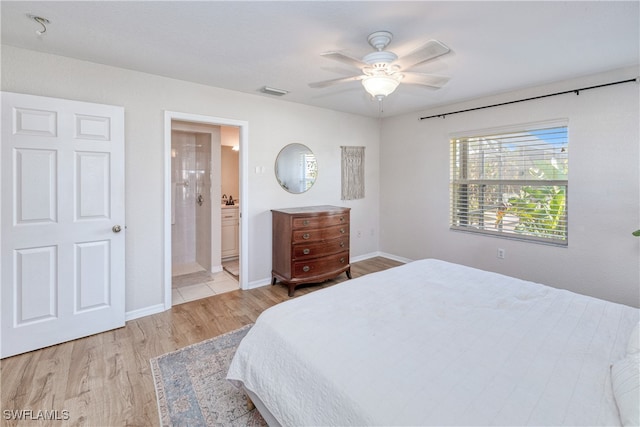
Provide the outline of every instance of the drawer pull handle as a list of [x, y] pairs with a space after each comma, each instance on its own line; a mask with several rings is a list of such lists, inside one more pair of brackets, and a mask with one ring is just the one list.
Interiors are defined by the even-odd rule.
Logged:
[[340, 263], [344, 263], [345, 262], [345, 258], [343, 257], [340, 258]]
[[340, 247], [343, 248], [344, 248], [345, 245], [344, 242], [341, 241], [340, 243]]
[[310, 269], [310, 267], [308, 266], [304, 266], [303, 269], [304, 272], [308, 272]]
[[309, 220], [304, 220], [303, 223], [304, 226], [309, 225]]
[[341, 228], [343, 229], [340, 229], [340, 233], [343, 234], [345, 233], [345, 229]]
[[340, 217], [340, 221], [343, 222], [344, 222], [344, 217]]
[[306, 255], [308, 255], [310, 253], [310, 249], [306, 248], [303, 250], [303, 254]]
[[305, 240], [310, 238], [310, 234], [308, 233], [306, 233], [302, 236], [304, 240], [305, 238]]

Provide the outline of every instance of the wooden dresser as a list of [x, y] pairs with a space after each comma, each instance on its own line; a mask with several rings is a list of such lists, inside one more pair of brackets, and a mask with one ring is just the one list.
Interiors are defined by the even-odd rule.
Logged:
[[273, 229], [272, 248], [272, 286], [278, 280], [287, 285], [289, 290], [288, 295], [293, 297], [295, 288], [298, 284], [318, 283], [335, 277], [344, 272], [351, 278], [349, 255], [350, 217], [350, 208], [331, 206], [312, 206], [304, 207], [272, 210]]

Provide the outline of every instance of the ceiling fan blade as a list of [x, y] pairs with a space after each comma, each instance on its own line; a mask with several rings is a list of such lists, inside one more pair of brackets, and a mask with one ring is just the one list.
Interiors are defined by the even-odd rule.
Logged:
[[360, 69], [369, 65], [356, 58], [352, 57], [341, 52], [335, 51], [326, 52], [321, 54], [321, 56], [341, 62], [345, 63], [345, 64], [353, 66]]
[[337, 84], [343, 83], [351, 81], [361, 80], [365, 76], [359, 75], [353, 76], [335, 79], [325, 81], [310, 83], [308, 87], [315, 88], [323, 88]]
[[409, 54], [400, 58], [395, 62], [403, 69], [407, 69], [418, 64], [435, 58], [451, 51], [447, 46], [436, 40], [430, 40], [426, 44]]
[[425, 74], [413, 72], [405, 72], [401, 74], [405, 75], [401, 81], [403, 83], [419, 85], [432, 87], [436, 88], [440, 88], [450, 80], [449, 77], [433, 75], [434, 74]]

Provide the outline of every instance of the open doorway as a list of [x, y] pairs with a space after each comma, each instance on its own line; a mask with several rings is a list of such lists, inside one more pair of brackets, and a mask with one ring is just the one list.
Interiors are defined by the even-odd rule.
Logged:
[[246, 188], [246, 155], [248, 123], [234, 120], [169, 112], [165, 112], [165, 263], [164, 276], [165, 310], [176, 304], [245, 287], [246, 279], [246, 235], [243, 231], [247, 197]]
[[172, 305], [183, 303], [239, 289], [239, 145], [239, 128], [172, 120], [171, 149], [171, 199], [172, 217], [171, 221], [172, 245]]

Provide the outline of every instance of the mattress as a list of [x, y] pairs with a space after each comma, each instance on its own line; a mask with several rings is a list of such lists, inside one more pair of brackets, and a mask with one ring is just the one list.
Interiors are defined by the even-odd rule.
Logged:
[[621, 425], [612, 390], [609, 365], [623, 357], [630, 333], [639, 320], [639, 309], [493, 273], [429, 258], [358, 278], [277, 305], [263, 312], [239, 346], [226, 378], [256, 395], [276, 421], [284, 426], [313, 425]]

